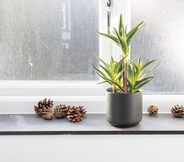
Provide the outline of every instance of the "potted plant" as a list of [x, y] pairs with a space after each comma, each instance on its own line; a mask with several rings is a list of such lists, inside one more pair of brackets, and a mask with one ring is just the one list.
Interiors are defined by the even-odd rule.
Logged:
[[91, 61], [91, 63], [97, 73], [103, 80], [103, 81], [99, 83], [108, 83], [112, 86], [106, 90], [107, 101], [106, 118], [109, 123], [114, 126], [121, 127], [128, 127], [137, 125], [142, 119], [142, 93], [141, 88], [150, 82], [154, 77], [154, 75], [150, 77], [150, 73], [158, 66], [158, 64], [150, 67], [152, 68], [146, 71], [147, 67], [154, 63], [156, 60], [149, 60], [143, 63], [141, 58], [136, 58], [131, 60], [129, 59], [130, 49], [130, 44], [132, 39], [135, 35], [145, 24], [142, 22], [137, 25], [128, 32], [126, 27], [124, 25], [121, 13], [118, 28], [113, 28], [113, 34], [109, 33], [102, 33], [98, 31], [97, 32], [99, 35], [107, 37], [119, 47], [121, 51], [121, 60], [115, 61], [112, 56], [109, 63], [104, 62], [99, 56], [95, 55], [99, 62], [99, 68], [95, 66]]

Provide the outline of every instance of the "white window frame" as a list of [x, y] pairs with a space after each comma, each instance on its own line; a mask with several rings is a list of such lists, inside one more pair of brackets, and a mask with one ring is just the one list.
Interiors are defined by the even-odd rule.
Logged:
[[[79, 81], [75, 82], [51, 81], [0, 81], [0, 114], [23, 114], [34, 113], [34, 106], [39, 101], [45, 98], [49, 98], [54, 101], [54, 105], [60, 104], [73, 105], [83, 105], [87, 109], [88, 113], [105, 113], [105, 93], [106, 85], [98, 85], [96, 81]], [[160, 108], [159, 112], [169, 112], [171, 107], [177, 103], [180, 104], [183, 98], [183, 95], [144, 95], [143, 98], [144, 110], [142, 111], [146, 112], [148, 106], [152, 104], [156, 105]], [[131, 4], [130, 0], [126, 0], [120, 1], [112, 0], [112, 19], [111, 26], [116, 26], [117, 21], [121, 12], [124, 18], [125, 23], [130, 26], [130, 8]], [[100, 57], [107, 61], [112, 53], [117, 53], [118, 49], [108, 40], [102, 37], [99, 37], [100, 47]], [[106, 20], [106, 0], [100, 0], [100, 9], [99, 20], [100, 24], [99, 29], [101, 31], [107, 31]], [[114, 59], [118, 59], [117, 55], [113, 55]]]

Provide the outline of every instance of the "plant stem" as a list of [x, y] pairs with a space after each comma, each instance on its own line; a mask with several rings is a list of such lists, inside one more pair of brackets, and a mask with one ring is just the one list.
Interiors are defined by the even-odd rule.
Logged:
[[112, 92], [115, 93], [116, 93], [116, 85], [113, 84], [112, 87]]
[[126, 59], [125, 57], [124, 62], [122, 66], [123, 66], [124, 70], [123, 75], [123, 79], [122, 77], [123, 81], [123, 87], [125, 95], [127, 92], [128, 94], [128, 83], [126, 78], [128, 77], [128, 58], [126, 55]]

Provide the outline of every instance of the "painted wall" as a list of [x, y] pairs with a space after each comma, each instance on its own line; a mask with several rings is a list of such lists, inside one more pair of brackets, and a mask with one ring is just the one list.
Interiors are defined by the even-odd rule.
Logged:
[[65, 135], [45, 136], [41, 136], [0, 136], [0, 162], [156, 162], [176, 162], [183, 161], [183, 157], [182, 153], [184, 149], [184, 145], [182, 143], [184, 140], [184, 135]]

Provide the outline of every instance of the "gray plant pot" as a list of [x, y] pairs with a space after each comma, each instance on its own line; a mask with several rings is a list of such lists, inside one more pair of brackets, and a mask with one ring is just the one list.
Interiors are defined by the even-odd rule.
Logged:
[[142, 119], [142, 91], [140, 91], [136, 93], [130, 94], [116, 93], [112, 93], [111, 88], [108, 88], [106, 94], [107, 102], [106, 117], [107, 121], [113, 126], [118, 127], [131, 127], [137, 125]]

